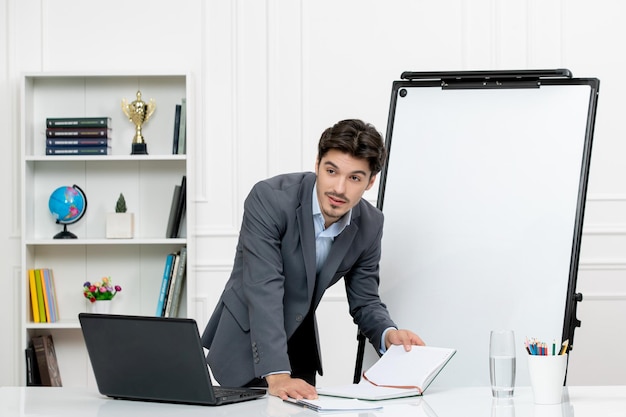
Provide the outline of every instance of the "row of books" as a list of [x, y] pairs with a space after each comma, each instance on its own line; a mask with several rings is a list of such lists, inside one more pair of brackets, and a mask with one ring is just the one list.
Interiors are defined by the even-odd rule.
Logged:
[[[102, 116], [98, 117], [80, 117], [46, 118], [46, 155], [106, 155], [111, 153], [111, 140], [112, 126], [110, 117]], [[186, 98], [182, 98], [181, 103], [175, 105], [172, 150], [172, 154], [186, 154]]]
[[29, 345], [25, 350], [26, 370], [26, 378], [27, 386], [43, 386], [62, 387], [62, 381], [55, 352], [53, 339], [51, 335], [39, 335], [31, 338]]
[[54, 277], [52, 269], [45, 268], [43, 269], [28, 269], [28, 275], [32, 315], [34, 323], [53, 323], [58, 321], [59, 317], [55, 285], [54, 284]]
[[186, 98], [181, 98], [181, 104], [175, 104], [174, 124], [173, 141], [172, 154], [186, 154]]
[[84, 117], [46, 118], [46, 155], [107, 155], [111, 153], [111, 138], [112, 126], [110, 117], [103, 116], [101, 117]]
[[168, 254], [166, 258], [162, 281], [158, 298], [156, 312], [156, 316], [161, 317], [177, 317], [183, 292], [182, 290], [184, 285], [186, 275], [187, 253], [187, 249], [184, 245], [179, 251]]

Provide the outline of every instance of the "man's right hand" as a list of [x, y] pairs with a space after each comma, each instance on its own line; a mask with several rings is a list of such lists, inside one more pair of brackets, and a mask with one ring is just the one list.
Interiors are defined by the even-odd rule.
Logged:
[[317, 392], [314, 386], [311, 385], [302, 379], [297, 378], [293, 378], [288, 374], [272, 374], [265, 377], [268, 387], [269, 394], [279, 397], [284, 400], [290, 397], [296, 399], [314, 399], [318, 398]]

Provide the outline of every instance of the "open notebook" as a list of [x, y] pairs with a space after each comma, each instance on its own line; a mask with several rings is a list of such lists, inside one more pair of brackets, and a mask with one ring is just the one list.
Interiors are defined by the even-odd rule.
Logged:
[[340, 386], [318, 387], [317, 392], [321, 395], [370, 400], [379, 400], [422, 395], [427, 388], [456, 352], [456, 349], [425, 346], [415, 346], [407, 353], [402, 346], [391, 346], [387, 351], [373, 366], [363, 373], [363, 377], [359, 383]]

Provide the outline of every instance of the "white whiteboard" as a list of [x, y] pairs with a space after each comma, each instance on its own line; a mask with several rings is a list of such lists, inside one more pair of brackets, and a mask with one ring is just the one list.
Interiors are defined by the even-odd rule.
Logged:
[[[582, 223], [579, 194], [585, 191], [591, 136], [588, 126], [592, 88], [587, 84], [547, 85], [540, 88], [445, 90], [438, 86], [414, 86], [409, 82], [395, 82], [387, 138], [390, 153], [386, 172], [381, 175], [380, 205], [385, 216], [380, 293], [398, 326], [416, 331], [428, 345], [457, 348], [457, 353], [432, 386], [489, 386], [488, 346], [490, 329], [514, 329], [518, 346], [516, 386], [529, 385], [523, 341], [525, 337], [537, 337], [549, 342], [561, 342], [573, 251], [580, 251], [575, 239]], [[365, 370], [377, 358], [372, 349], [367, 349], [363, 365]]]

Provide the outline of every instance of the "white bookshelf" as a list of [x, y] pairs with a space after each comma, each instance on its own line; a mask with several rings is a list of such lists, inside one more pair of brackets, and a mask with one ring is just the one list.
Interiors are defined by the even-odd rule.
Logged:
[[[21, 349], [25, 350], [31, 337], [38, 334], [52, 334], [64, 386], [90, 386], [94, 383], [77, 316], [81, 312], [88, 311], [88, 303], [82, 294], [82, 282], [99, 280], [109, 275], [114, 283], [122, 286], [122, 290], [114, 299], [111, 313], [116, 314], [155, 315], [166, 255], [186, 245], [188, 251], [187, 288], [194, 279], [190, 264], [194, 250], [186, 232], [193, 220], [192, 207], [187, 196], [187, 210], [182, 237], [174, 239], [165, 238], [174, 186], [180, 184], [183, 175], [187, 175], [187, 190], [193, 185], [187, 155], [172, 155], [175, 105], [187, 99], [187, 154], [193, 154], [193, 104], [189, 74], [96, 74], [32, 73], [22, 77], [21, 114], [22, 222]], [[107, 116], [112, 118], [112, 154], [104, 156], [45, 156], [45, 120], [49, 117], [85, 117]], [[78, 239], [52, 239], [61, 229], [48, 209], [48, 198], [56, 187], [74, 184], [84, 190], [88, 201], [86, 213], [82, 219], [67, 227]], [[60, 320], [55, 323], [35, 323], [33, 319], [27, 273], [32, 268], [52, 268], [54, 275]], [[143, 101], [156, 100], [156, 111], [142, 129], [148, 148], [148, 155], [130, 155], [135, 126], [128, 121], [121, 108], [122, 98], [130, 102], [135, 99], [137, 90], [141, 90]], [[106, 212], [113, 212], [120, 192], [124, 194], [129, 211], [135, 214], [134, 239], [109, 239], [105, 238]], [[184, 294], [178, 316], [187, 316], [187, 292]], [[25, 384], [25, 367], [22, 363], [21, 383]]]

